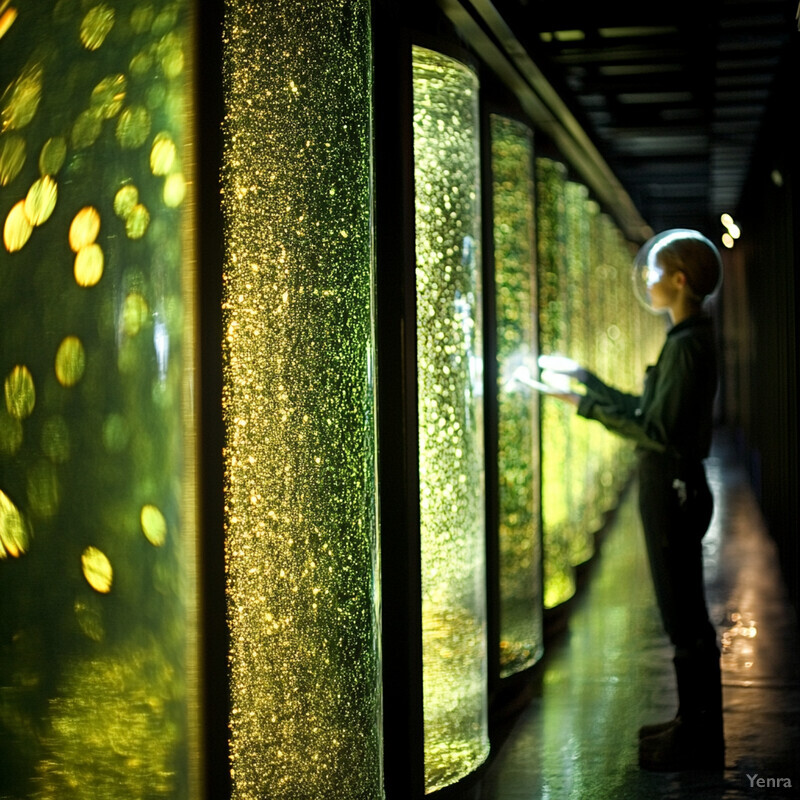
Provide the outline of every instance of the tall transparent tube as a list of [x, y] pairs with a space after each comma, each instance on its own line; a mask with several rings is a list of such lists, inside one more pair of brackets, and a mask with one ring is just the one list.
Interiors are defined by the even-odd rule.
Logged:
[[474, 770], [488, 756], [485, 566], [485, 538], [480, 251], [480, 190], [478, 144], [478, 84], [475, 74], [462, 63], [436, 52], [417, 47], [413, 49], [414, 137], [416, 216], [417, 379], [418, 383], [420, 504], [422, 559], [423, 675], [426, 791], [432, 791], [455, 782]]
[[4, 232], [0, 256], [0, 568], [0, 797], [59, 799], [196, 798], [201, 790], [195, 781], [197, 696], [193, 397], [194, 347], [192, 167], [192, 21], [188, 2], [126, 4], [42, 2], [3, 4], [0, 8], [0, 215]]
[[224, 317], [225, 524], [231, 691], [230, 750], [234, 798], [382, 798], [381, 714], [373, 368], [371, 202], [371, 51], [369, 2], [331, 0], [255, 2], [227, 1], [225, 19], [223, 72], [225, 92], [223, 207], [225, 218]]
[[497, 319], [499, 526], [500, 562], [500, 675], [506, 677], [533, 665], [542, 653], [542, 613], [541, 534], [539, 520], [539, 395], [519, 379], [520, 375], [535, 378], [538, 343], [535, 270], [533, 180], [533, 135], [527, 126], [507, 117], [491, 115], [492, 146], [494, 259]]

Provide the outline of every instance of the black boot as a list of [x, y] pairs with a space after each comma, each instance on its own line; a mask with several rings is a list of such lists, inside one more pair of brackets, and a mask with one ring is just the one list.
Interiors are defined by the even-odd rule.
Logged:
[[651, 736], [663, 733], [679, 723], [679, 713], [673, 719], [657, 723], [644, 725], [639, 728], [638, 735], [640, 740]]
[[725, 763], [725, 751], [721, 728], [717, 720], [708, 720], [701, 716], [687, 719], [677, 718], [673, 725], [661, 733], [644, 738], [640, 741], [639, 752], [639, 766], [651, 771], [723, 770]]
[[678, 716], [670, 722], [652, 726], [645, 726], [640, 733], [639, 763], [642, 768], [655, 771], [677, 771], [691, 769], [724, 769], [724, 742], [722, 716], [721, 678], [718, 652], [711, 652], [701, 658], [676, 656], [674, 660], [680, 704]]

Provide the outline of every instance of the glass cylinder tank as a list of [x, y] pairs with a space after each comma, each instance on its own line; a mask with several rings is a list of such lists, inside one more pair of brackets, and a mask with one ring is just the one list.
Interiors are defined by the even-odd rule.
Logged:
[[504, 678], [534, 664], [542, 653], [542, 594], [539, 510], [539, 413], [538, 393], [517, 378], [535, 376], [538, 337], [535, 298], [535, 269], [533, 187], [533, 137], [529, 127], [507, 117], [491, 115], [493, 192], [493, 220], [497, 323], [499, 525], [500, 553], [500, 674]]
[[381, 713], [373, 369], [371, 209], [371, 51], [369, 2], [280, 0], [264, 3], [230, 1], [225, 3], [223, 211], [225, 216], [223, 413], [226, 429], [225, 466], [226, 548], [231, 693], [230, 746], [233, 798], [314, 798], [371, 800], [382, 797]]
[[[567, 320], [565, 354], [580, 364], [588, 364], [590, 345], [593, 334], [589, 327], [589, 310], [595, 299], [588, 294], [588, 275], [591, 245], [587, 186], [570, 180], [565, 186], [567, 240], [563, 302]], [[569, 467], [567, 473], [568, 520], [571, 563], [576, 566], [588, 560], [594, 551], [591, 505], [592, 477], [589, 471], [589, 442], [592, 426], [572, 413], [566, 430]]]
[[196, 701], [194, 468], [190, 384], [193, 369], [192, 216], [188, 194], [192, 173], [189, 133], [192, 108], [190, 21], [186, 1], [112, 5], [43, 1], [0, 6], [0, 216], [4, 228], [0, 260], [0, 379], [4, 387], [0, 410], [0, 796], [58, 800], [198, 797], [192, 770]]
[[414, 146], [416, 205], [416, 238], [417, 360], [422, 581], [423, 681], [426, 792], [452, 784], [475, 769], [488, 756], [485, 567], [485, 512], [482, 398], [482, 369], [478, 125], [478, 85], [476, 75], [465, 65], [439, 53], [415, 46], [413, 50]]
[[[546, 609], [555, 606], [569, 599], [575, 592], [569, 497], [569, 436], [574, 409], [563, 402], [545, 396], [542, 400], [541, 422], [542, 454], [541, 474], [544, 575], [544, 602]], [[539, 332], [541, 353], [568, 355], [567, 262], [568, 234], [566, 220], [566, 169], [563, 164], [546, 158], [537, 158], [536, 163], [537, 193], [537, 251], [539, 302]]]

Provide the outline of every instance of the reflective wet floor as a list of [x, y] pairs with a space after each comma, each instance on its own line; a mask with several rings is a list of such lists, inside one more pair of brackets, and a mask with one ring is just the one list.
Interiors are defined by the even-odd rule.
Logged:
[[795, 618], [786, 598], [775, 551], [746, 478], [726, 448], [718, 446], [707, 467], [716, 503], [715, 517], [704, 541], [707, 596], [710, 615], [718, 630], [723, 647], [722, 659], [726, 756], [725, 772], [647, 773], [637, 767], [637, 729], [643, 724], [673, 717], [676, 703], [670, 648], [662, 632], [650, 582], [633, 490], [626, 498], [602, 544], [600, 554], [570, 616], [567, 630], [550, 646], [541, 671], [541, 683], [533, 700], [514, 721], [511, 731], [479, 784], [468, 793], [472, 800], [613, 800], [663, 798], [800, 798], [800, 656]]

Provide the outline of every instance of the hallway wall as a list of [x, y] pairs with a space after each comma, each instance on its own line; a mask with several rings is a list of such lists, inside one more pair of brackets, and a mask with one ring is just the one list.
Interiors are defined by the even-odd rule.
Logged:
[[794, 190], [798, 163], [796, 137], [785, 116], [795, 90], [792, 82], [799, 68], [797, 47], [788, 49], [739, 209], [743, 236], [728, 265], [732, 286], [725, 292], [723, 313], [727, 330], [725, 363], [727, 395], [724, 399], [725, 418], [740, 434], [740, 442], [746, 454], [753, 486], [776, 543], [792, 603], [797, 607], [798, 591], [797, 347], [797, 285], [798, 254], [794, 236], [798, 225], [798, 208]]

